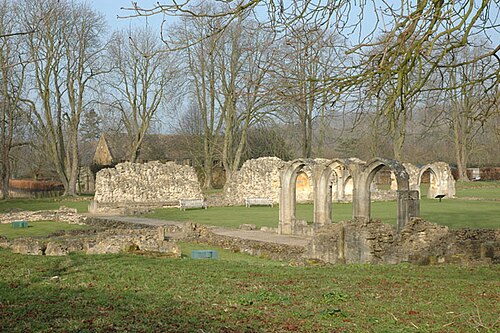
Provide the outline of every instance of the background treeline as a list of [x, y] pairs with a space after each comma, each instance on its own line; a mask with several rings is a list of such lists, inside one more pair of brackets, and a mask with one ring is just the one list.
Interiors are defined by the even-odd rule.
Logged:
[[[467, 166], [488, 166], [500, 164], [500, 134], [498, 1], [487, 1], [478, 6], [463, 0], [450, 5], [439, 1], [400, 2], [401, 10], [384, 11], [369, 22], [364, 15], [349, 15], [341, 1], [338, 7], [313, 6], [308, 2], [271, 6], [274, 2], [253, 1], [251, 6], [234, 7], [233, 1], [201, 2], [188, 1], [180, 7], [159, 6], [142, 10], [149, 14], [180, 14], [168, 24], [111, 31], [102, 15], [83, 2], [63, 0], [0, 0], [0, 173], [3, 189], [8, 189], [10, 178], [56, 179], [63, 183], [65, 195], [76, 195], [79, 167], [90, 163], [100, 133], [120, 133], [125, 149], [124, 160], [138, 161], [148, 134], [177, 134], [182, 148], [200, 172], [206, 188], [212, 187], [214, 165], [221, 165], [229, 179], [246, 159], [264, 156], [277, 156], [284, 159], [303, 157], [357, 157], [364, 159], [379, 156], [421, 164], [439, 160], [457, 166], [461, 178], [465, 179]], [[266, 11], [267, 15], [250, 15], [251, 11]], [[258, 10], [253, 4], [267, 5]], [[131, 14], [141, 14], [140, 8]]]

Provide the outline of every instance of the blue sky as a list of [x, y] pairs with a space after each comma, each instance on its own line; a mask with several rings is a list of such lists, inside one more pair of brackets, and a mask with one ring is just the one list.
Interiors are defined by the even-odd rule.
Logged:
[[[121, 7], [132, 8], [132, 0], [87, 0], [88, 4], [96, 10], [104, 14], [111, 31], [118, 29], [126, 28], [132, 25], [144, 25], [147, 23], [152, 27], [158, 29], [160, 28], [162, 20], [162, 15], [157, 15], [145, 18], [119, 18], [116, 16], [125, 16], [132, 15], [133, 11], [122, 10]], [[144, 8], [151, 8], [157, 1], [134, 0], [138, 3], [138, 5]]]
[[[121, 8], [125, 7], [129, 8], [133, 7], [132, 0], [87, 0], [88, 3], [95, 9], [105, 15], [107, 21], [111, 31], [118, 29], [124, 29], [132, 26], [149, 24], [151, 28], [159, 31], [164, 16], [158, 14], [153, 16], [137, 18], [119, 18], [116, 16], [126, 16], [133, 15], [133, 11], [122, 10]], [[162, 3], [162, 1], [154, 0], [134, 0], [141, 8], [151, 8], [158, 2]], [[370, 31], [370, 25], [373, 24], [371, 15], [368, 10], [368, 14], [364, 16], [367, 24], [363, 25], [363, 33]], [[492, 38], [492, 43], [494, 44], [500, 42], [500, 32], [496, 31], [490, 31], [489, 37]], [[499, 8], [493, 5], [490, 15], [492, 18], [497, 17], [498, 21]], [[168, 18], [170, 20], [174, 20], [176, 19]]]

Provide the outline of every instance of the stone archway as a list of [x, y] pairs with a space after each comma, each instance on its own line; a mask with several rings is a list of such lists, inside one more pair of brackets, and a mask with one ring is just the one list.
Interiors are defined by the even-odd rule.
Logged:
[[435, 170], [432, 165], [426, 165], [420, 169], [417, 180], [417, 184], [416, 185], [419, 191], [419, 196], [421, 199], [422, 195], [420, 189], [423, 175], [428, 171], [430, 172], [429, 179], [429, 188], [427, 192], [427, 198], [434, 198], [438, 195], [443, 194], [440, 188], [440, 178]]
[[351, 175], [349, 174], [345, 180], [343, 186], [343, 191], [344, 197], [343, 201], [346, 202], [352, 202], [353, 194], [353, 180]]
[[434, 163], [425, 165], [420, 168], [416, 182], [416, 187], [420, 190], [422, 175], [428, 170], [430, 170], [431, 174], [430, 186], [426, 196], [429, 198], [435, 198], [439, 195], [443, 195], [447, 197], [454, 197], [455, 193], [455, 183], [453, 177], [452, 177], [450, 168], [448, 164], [443, 162], [436, 162]]
[[315, 205], [314, 210], [314, 226], [321, 226], [332, 222], [332, 177], [334, 176], [336, 180], [336, 185], [337, 201], [344, 200], [344, 192], [345, 180], [349, 175], [346, 161], [341, 159], [334, 159], [327, 164], [316, 169], [316, 176], [317, 178], [315, 182], [316, 186], [314, 193], [315, 194], [314, 201]]
[[350, 166], [351, 174], [353, 178], [353, 218], [371, 219], [371, 200], [370, 185], [377, 172], [385, 166], [389, 168], [393, 171], [397, 181], [397, 229], [401, 230], [411, 217], [419, 216], [420, 205], [417, 191], [410, 190], [409, 175], [402, 163], [394, 160], [376, 158], [368, 162], [352, 164]]
[[307, 165], [311, 164], [311, 160], [295, 160], [286, 164], [280, 173], [280, 181], [281, 185], [280, 192], [279, 220], [278, 231], [279, 234], [292, 234], [294, 230], [294, 226], [296, 219], [296, 183], [299, 172]]

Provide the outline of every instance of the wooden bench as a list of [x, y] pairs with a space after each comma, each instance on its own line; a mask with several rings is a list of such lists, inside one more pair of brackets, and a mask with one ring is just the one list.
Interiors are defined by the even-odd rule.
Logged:
[[255, 198], [245, 198], [245, 206], [248, 207], [252, 206], [253, 205], [263, 205], [273, 207], [273, 201], [271, 198], [267, 197], [257, 197]]
[[207, 209], [208, 207], [204, 200], [205, 199], [181, 199], [179, 200], [179, 204], [180, 210], [181, 210], [185, 211], [186, 209], [193, 208], [200, 208]]

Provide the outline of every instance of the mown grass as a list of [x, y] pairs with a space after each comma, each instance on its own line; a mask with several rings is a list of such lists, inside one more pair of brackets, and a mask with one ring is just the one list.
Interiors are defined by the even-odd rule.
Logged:
[[[393, 265], [378, 265], [296, 266], [199, 244], [180, 243], [183, 254], [181, 259], [141, 256], [129, 254], [111, 255], [72, 255], [64, 257], [26, 256], [0, 249], [0, 332], [488, 332], [498, 332], [500, 328], [498, 308], [500, 301], [500, 266], [448, 265], [433, 266]], [[266, 207], [222, 207], [182, 212], [177, 209], [159, 210], [154, 214], [173, 213], [167, 217], [177, 220], [204, 219], [210, 224], [237, 225], [244, 223], [277, 223], [278, 209]], [[471, 219], [489, 212], [491, 218], [500, 216], [495, 202], [457, 199], [439, 201], [423, 199], [421, 213], [444, 214], [443, 218], [471, 226]], [[193, 249], [216, 249], [221, 260], [192, 260], [189, 255]], [[395, 215], [395, 202], [379, 202], [372, 205], [372, 214]], [[334, 216], [350, 215], [351, 204], [334, 204]], [[312, 217], [312, 205], [298, 205], [296, 213]], [[480, 202], [487, 206], [473, 206]]]
[[493, 200], [500, 201], [500, 181], [481, 181], [477, 182], [456, 182], [456, 196], [459, 198], [472, 198], [484, 200]]
[[[220, 260], [167, 259], [129, 255], [71, 255], [67, 257], [41, 257], [17, 255], [0, 249], [0, 331], [5, 332], [477, 332], [495, 332], [499, 330], [498, 306], [500, 291], [498, 280], [499, 266], [465, 266], [357, 265], [293, 267], [283, 263], [252, 257], [248, 260], [242, 260], [243, 254], [228, 254]], [[194, 245], [184, 244], [189, 250]]]
[[46, 237], [58, 231], [81, 230], [88, 229], [88, 226], [72, 224], [62, 222], [46, 221], [38, 221], [34, 222], [28, 222], [28, 228], [12, 228], [10, 223], [0, 224], [0, 236], [4, 236], [11, 239], [22, 237]]
[[[437, 200], [422, 198], [421, 203], [421, 216], [426, 220], [453, 228], [500, 228], [500, 202], [457, 199], [444, 199], [441, 203]], [[152, 213], [146, 215], [147, 217], [179, 221], [190, 221], [204, 224], [235, 228], [244, 223], [254, 224], [259, 228], [263, 226], [272, 227], [277, 227], [279, 216], [279, 207], [254, 207], [248, 208], [239, 206], [237, 207], [211, 207], [207, 210], [197, 209], [182, 211], [172, 208], [157, 209]], [[379, 219], [384, 222], [395, 225], [397, 208], [395, 201], [371, 202], [371, 212], [372, 218]], [[333, 203], [332, 208], [332, 217], [334, 222], [351, 219], [352, 214], [352, 203]], [[297, 204], [296, 209], [296, 216], [300, 219], [312, 222], [313, 214], [313, 204]]]
[[[426, 198], [425, 194], [427, 190], [426, 184], [422, 185], [421, 216], [429, 221], [453, 228], [500, 228], [500, 181], [490, 182], [457, 183], [457, 198], [444, 198], [441, 203], [436, 199]], [[207, 210], [192, 210], [182, 211], [172, 208], [157, 209], [146, 217], [180, 221], [190, 221], [204, 224], [235, 228], [244, 223], [254, 224], [258, 227], [277, 227], [279, 216], [279, 207], [254, 207], [248, 208], [241, 206], [235, 207], [212, 207]], [[395, 226], [397, 208], [396, 201], [371, 202], [371, 217]], [[332, 220], [336, 222], [350, 219], [352, 215], [352, 203], [333, 203], [332, 208]], [[296, 209], [296, 215], [299, 219], [311, 222], [313, 218], [313, 204], [297, 204]], [[471, 195], [476, 199], [470, 200]]]
[[30, 199], [16, 199], [0, 200], [0, 213], [8, 212], [14, 210], [26, 210], [30, 211], [45, 210], [51, 210], [58, 209], [62, 206], [72, 208], [76, 208], [79, 213], [84, 213], [88, 212], [88, 207], [89, 201], [93, 198], [89, 197], [72, 199], [74, 198], [65, 198], [61, 197], [59, 198], [52, 198]]

